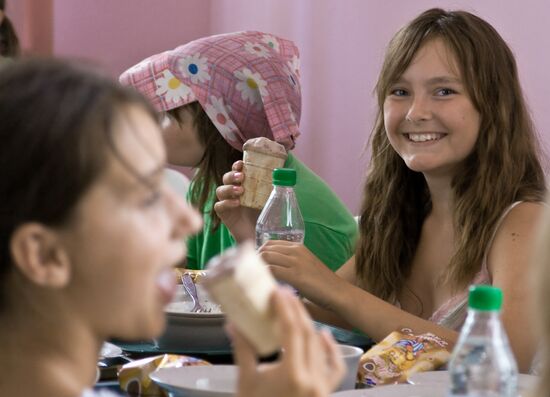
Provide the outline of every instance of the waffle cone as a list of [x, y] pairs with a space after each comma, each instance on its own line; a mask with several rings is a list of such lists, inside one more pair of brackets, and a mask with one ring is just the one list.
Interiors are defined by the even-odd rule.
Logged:
[[243, 184], [244, 191], [240, 201], [241, 205], [249, 208], [262, 209], [264, 206], [272, 190], [272, 171], [276, 168], [283, 168], [286, 159], [265, 153], [245, 150], [243, 156], [244, 165], [243, 172], [245, 176]]

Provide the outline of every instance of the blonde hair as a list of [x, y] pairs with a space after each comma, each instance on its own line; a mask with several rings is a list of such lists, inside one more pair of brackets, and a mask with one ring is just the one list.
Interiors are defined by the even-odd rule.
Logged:
[[423, 175], [410, 170], [388, 142], [383, 119], [383, 104], [391, 86], [405, 71], [420, 48], [429, 40], [441, 39], [455, 57], [468, 93], [481, 118], [479, 136], [474, 150], [464, 161], [452, 182], [456, 249], [450, 261], [443, 281], [457, 288], [467, 285], [479, 270], [498, 221], [506, 208], [515, 201], [543, 201], [545, 189], [543, 172], [539, 161], [538, 146], [532, 121], [525, 105], [512, 52], [492, 26], [475, 15], [461, 11], [449, 12], [435, 8], [426, 11], [400, 30], [390, 42], [376, 88], [379, 110], [371, 139], [372, 155], [364, 191], [360, 223], [361, 236], [356, 251], [357, 276], [363, 287], [375, 295], [386, 300], [392, 299], [402, 289], [409, 274], [418, 243], [423, 222], [431, 207], [430, 195]]

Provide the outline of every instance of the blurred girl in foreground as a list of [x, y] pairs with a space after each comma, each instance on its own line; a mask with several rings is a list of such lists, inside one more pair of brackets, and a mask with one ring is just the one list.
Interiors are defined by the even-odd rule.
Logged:
[[[17, 61], [5, 67], [0, 75], [0, 155], [2, 170], [0, 178], [0, 324], [0, 373], [0, 396], [38, 396], [75, 397], [96, 395], [90, 389], [96, 377], [96, 361], [103, 341], [114, 337], [128, 340], [154, 338], [162, 332], [165, 321], [163, 308], [172, 299], [175, 287], [172, 267], [185, 254], [181, 239], [200, 230], [201, 220], [197, 213], [181, 201], [162, 178], [166, 155], [155, 113], [139, 95], [89, 71], [57, 61]], [[302, 306], [291, 294], [280, 290], [273, 295], [272, 307], [284, 330], [282, 359], [268, 366], [258, 366], [248, 344], [234, 331], [237, 360], [243, 369], [239, 383], [239, 395], [251, 397], [269, 395], [264, 388], [275, 378], [278, 388], [269, 388], [270, 395], [300, 395], [304, 390], [326, 395], [336, 386], [344, 369], [332, 338], [316, 333]]]

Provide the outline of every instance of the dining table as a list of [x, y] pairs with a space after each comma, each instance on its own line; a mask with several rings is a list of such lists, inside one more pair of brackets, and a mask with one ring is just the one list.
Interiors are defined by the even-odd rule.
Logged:
[[[159, 347], [158, 343], [154, 340], [131, 341], [111, 340], [108, 345], [114, 346], [119, 349], [111, 348], [114, 351], [107, 357], [101, 357], [98, 361], [98, 368], [100, 372], [100, 376], [95, 386], [95, 389], [107, 389], [116, 392], [123, 396], [130, 396], [126, 392], [121, 389], [117, 377], [117, 372], [123, 364], [139, 359], [166, 354], [173, 354], [189, 356], [204, 360], [214, 365], [230, 365], [234, 364], [233, 357], [229, 348], [211, 350], [202, 348], [200, 349], [194, 349], [186, 344], [184, 349]], [[366, 351], [375, 343], [370, 338], [358, 332], [336, 327], [318, 322], [314, 322], [315, 326], [318, 330], [323, 329], [328, 330], [333, 336], [338, 343], [346, 344], [359, 347]], [[270, 361], [276, 359], [276, 355], [264, 358], [263, 361]]]

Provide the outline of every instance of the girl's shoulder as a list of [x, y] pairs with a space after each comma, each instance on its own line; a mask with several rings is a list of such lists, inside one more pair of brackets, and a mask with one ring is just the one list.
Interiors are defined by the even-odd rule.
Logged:
[[540, 227], [542, 216], [547, 207], [543, 202], [519, 202], [510, 208], [504, 213], [500, 223], [495, 232], [493, 241], [489, 249], [488, 256], [489, 273], [494, 273], [497, 269], [494, 267], [503, 266], [519, 261], [523, 263], [529, 256], [537, 239]]
[[510, 243], [515, 243], [529, 238], [533, 238], [538, 232], [538, 225], [547, 206], [544, 202], [529, 202], [525, 201], [512, 204], [503, 214], [494, 235], [493, 245], [502, 245]]
[[524, 201], [515, 203], [507, 209], [502, 218], [498, 229], [495, 238], [500, 234], [513, 233], [527, 230], [529, 231], [533, 229], [533, 226], [537, 224], [538, 220], [548, 207], [544, 202], [532, 202]]

